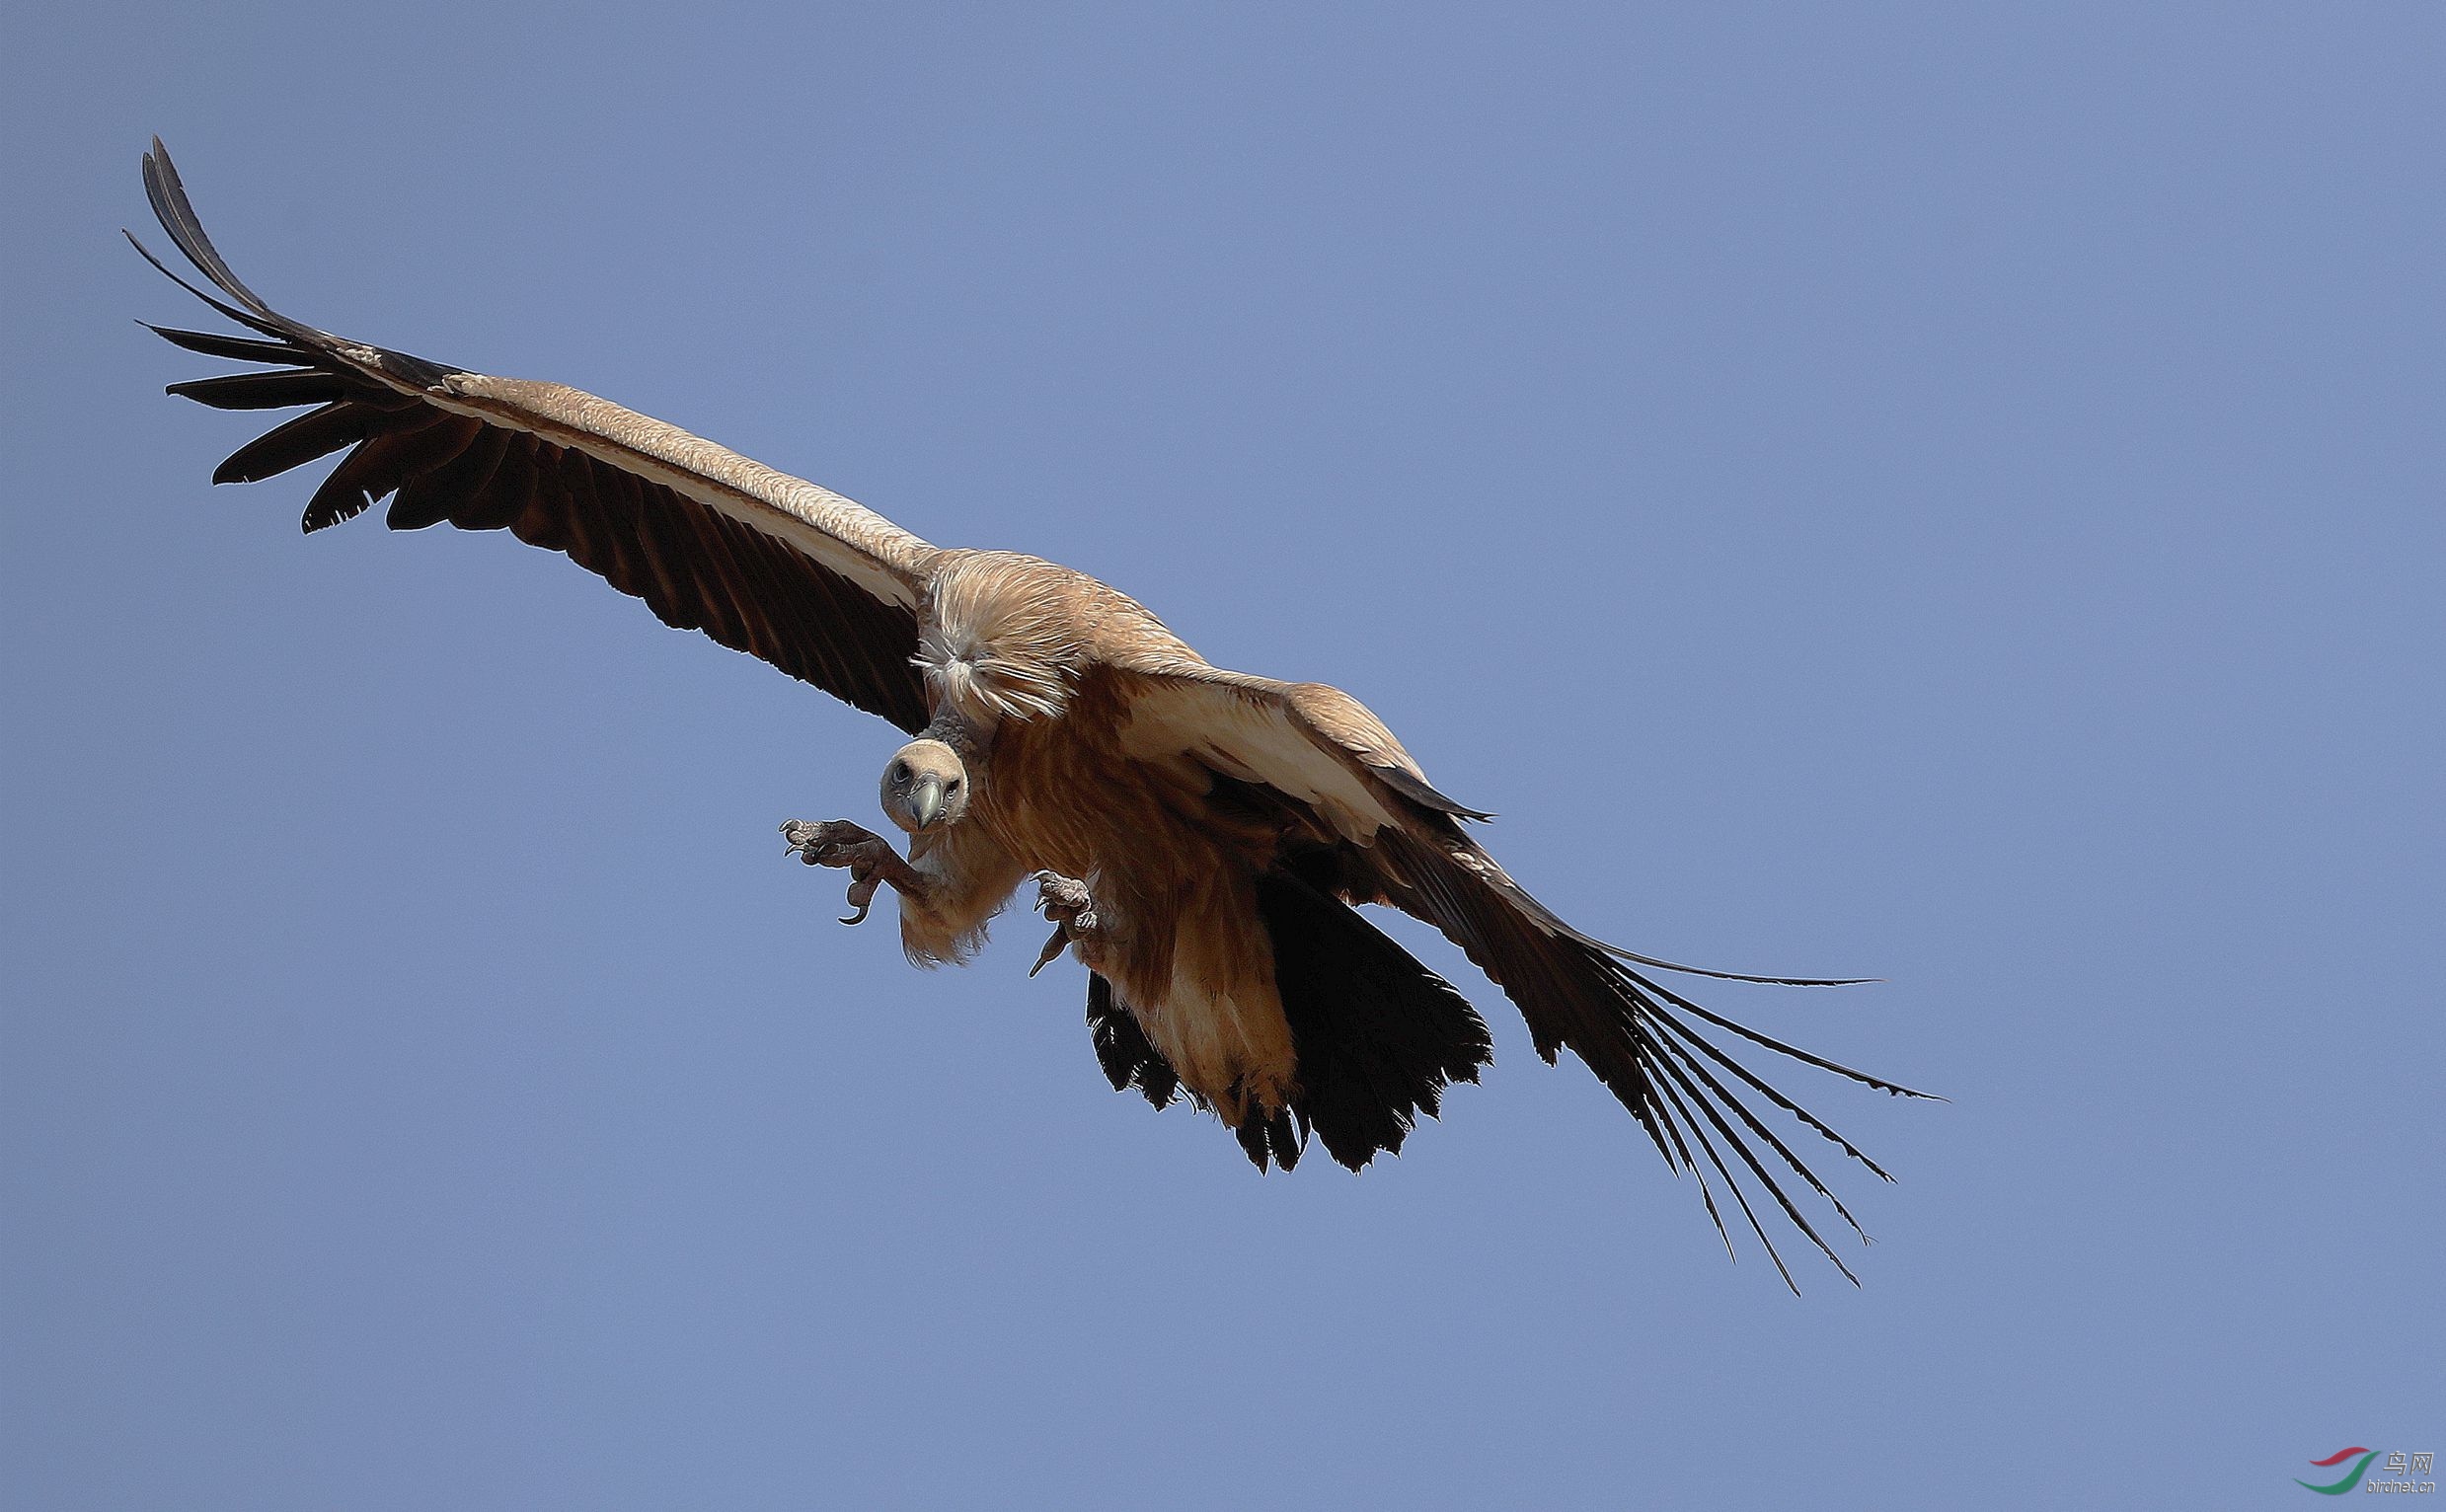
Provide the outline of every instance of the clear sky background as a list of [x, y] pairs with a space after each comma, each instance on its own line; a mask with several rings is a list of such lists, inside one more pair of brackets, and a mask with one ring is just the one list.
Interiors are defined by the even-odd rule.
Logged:
[[[2446, 14], [2434, 6], [1418, 8], [269, 6], [14, 6], [4, 58], [6, 981], [0, 1071], [0, 1502], [29, 1508], [2302, 1505], [2309, 1461], [2344, 1446], [2446, 1450], [2442, 718]], [[215, 369], [132, 324], [210, 320], [117, 241], [147, 223], [136, 158], [160, 131], [240, 273], [305, 321], [469, 367], [574, 383], [843, 491], [938, 543], [1025, 548], [1121, 584], [1222, 664], [1346, 686], [1388, 718], [1519, 876], [1584, 927], [1680, 960], [1889, 979], [1834, 993], [1710, 985], [1704, 1002], [1954, 1100], [1907, 1105], [1810, 1074], [1783, 1078], [1901, 1177], [1843, 1181], [1878, 1244], [1789, 1296], [1752, 1246], [1729, 1265], [1697, 1200], [1581, 1066], [1543, 1067], [1510, 1008], [1440, 940], [1400, 932], [1488, 1010], [1497, 1063], [1394, 1162], [1259, 1176], [1211, 1120], [1111, 1094], [1091, 1057], [1075, 965], [1027, 981], [1032, 919], [966, 971], [913, 972], [887, 925], [839, 929], [840, 877], [785, 862], [781, 818], [874, 815], [893, 732], [502, 536], [296, 531], [310, 477], [213, 491], [210, 467], [254, 431], [159, 390]]]

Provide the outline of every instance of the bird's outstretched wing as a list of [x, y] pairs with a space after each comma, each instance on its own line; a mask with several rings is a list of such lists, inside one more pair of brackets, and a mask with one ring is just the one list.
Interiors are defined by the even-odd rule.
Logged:
[[313, 493], [302, 518], [308, 532], [351, 518], [388, 495], [390, 527], [506, 528], [525, 542], [559, 551], [650, 606], [668, 625], [702, 631], [914, 733], [930, 718], [921, 675], [913, 666], [920, 599], [936, 549], [849, 499], [573, 388], [478, 374], [336, 337], [277, 314], [232, 273], [201, 229], [168, 155], [157, 138], [142, 164], [151, 208], [179, 250], [226, 299], [196, 288], [136, 243], [156, 267], [262, 340], [152, 327], [171, 342], [206, 355], [274, 366], [172, 385], [167, 392], [229, 411], [316, 407], [240, 448], [215, 470], [214, 483], [259, 481], [344, 450], [348, 454]]
[[1279, 822], [1284, 869], [1352, 902], [1388, 903], [1437, 928], [1499, 985], [1522, 1012], [1539, 1054], [1551, 1064], [1564, 1046], [1577, 1054], [1640, 1122], [1670, 1166], [1696, 1175], [1708, 1210], [1731, 1247], [1711, 1171], [1745, 1217], [1789, 1285], [1793, 1280], [1751, 1198], [1770, 1201], [1845, 1273], [1853, 1275], [1786, 1188], [1796, 1177], [1857, 1232], [1860, 1226], [1832, 1191], [1761, 1114], [1780, 1110], [1887, 1180], [1877, 1164], [1702, 1031], [1711, 1028], [1889, 1094], [1928, 1096], [1743, 1027], [1661, 984], [1642, 967], [1791, 985], [1844, 985], [1823, 979], [1751, 977], [1685, 967], [1629, 952], [1573, 929], [1530, 895], [1463, 829], [1461, 821], [1488, 817], [1441, 794], [1383, 723], [1354, 699], [1324, 685], [1285, 683], [1220, 669], [1164, 651], [1123, 653], [1108, 664], [1129, 712], [1124, 743], [1141, 760], [1194, 760], [1215, 776], [1215, 798], [1246, 819], [1255, 808]]

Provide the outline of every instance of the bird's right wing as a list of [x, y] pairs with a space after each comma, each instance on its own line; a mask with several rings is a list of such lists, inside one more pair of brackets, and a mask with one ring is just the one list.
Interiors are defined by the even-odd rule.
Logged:
[[508, 529], [525, 542], [563, 552], [679, 628], [695, 629], [914, 732], [930, 718], [922, 676], [914, 666], [919, 607], [936, 549], [847, 498], [573, 388], [478, 374], [335, 337], [275, 313], [232, 273], [203, 232], [159, 139], [143, 161], [150, 204], [176, 246], [227, 300], [196, 289], [138, 245], [160, 270], [264, 340], [152, 327], [172, 342], [200, 354], [276, 366], [173, 385], [167, 391], [223, 410], [318, 407], [245, 445], [216, 469], [214, 483], [260, 481], [345, 449], [348, 454], [315, 491], [302, 517], [308, 532], [343, 521], [393, 495], [387, 523], [400, 530], [447, 522], [467, 529]]
[[1159, 644], [1114, 643], [1105, 659], [1128, 714], [1120, 735], [1125, 750], [1142, 760], [1193, 760], [1215, 780], [1210, 800], [1242, 816], [1275, 820], [1283, 835], [1281, 864], [1305, 881], [1349, 901], [1390, 904], [1431, 925], [1462, 949], [1519, 1008], [1544, 1060], [1572, 1049], [1635, 1116], [1670, 1165], [1696, 1174], [1710, 1215], [1725, 1230], [1708, 1172], [1716, 1173], [1790, 1285], [1792, 1279], [1749, 1195], [1769, 1200], [1849, 1277], [1850, 1271], [1794, 1200], [1785, 1179], [1796, 1176], [1857, 1230], [1842, 1202], [1753, 1105], [1752, 1099], [1788, 1114], [1882, 1177], [1874, 1162], [1703, 1032], [1709, 1027], [1892, 1095], [1925, 1096], [1744, 1027], [1663, 985], [1641, 966], [1731, 979], [1798, 985], [1841, 985], [1817, 979], [1750, 977], [1682, 966], [1625, 950], [1570, 927], [1522, 887], [1464, 830], [1460, 820], [1487, 818], [1437, 792], [1391, 731], [1355, 699], [1325, 685], [1287, 683], [1217, 668]]

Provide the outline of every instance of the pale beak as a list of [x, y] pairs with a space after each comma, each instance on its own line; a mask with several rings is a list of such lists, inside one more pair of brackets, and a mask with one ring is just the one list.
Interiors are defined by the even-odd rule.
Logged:
[[945, 808], [945, 788], [941, 778], [930, 774], [919, 778], [910, 793], [907, 802], [920, 830], [930, 827]]

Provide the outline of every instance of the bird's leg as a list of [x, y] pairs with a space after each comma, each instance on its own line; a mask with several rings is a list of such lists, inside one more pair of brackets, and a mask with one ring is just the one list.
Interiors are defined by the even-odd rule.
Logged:
[[790, 851], [807, 865], [847, 869], [852, 873], [846, 899], [855, 912], [841, 921], [852, 926], [865, 920], [879, 884], [888, 882], [905, 895], [922, 900], [928, 886], [927, 878], [910, 866], [890, 844], [849, 820], [810, 822], [793, 819], [780, 826]]
[[1032, 977], [1058, 956], [1066, 946], [1076, 944], [1081, 960], [1094, 969], [1101, 964], [1105, 938], [1103, 924], [1096, 911], [1095, 900], [1084, 882], [1048, 871], [1038, 872], [1038, 908], [1054, 925], [1053, 932], [1030, 973]]

